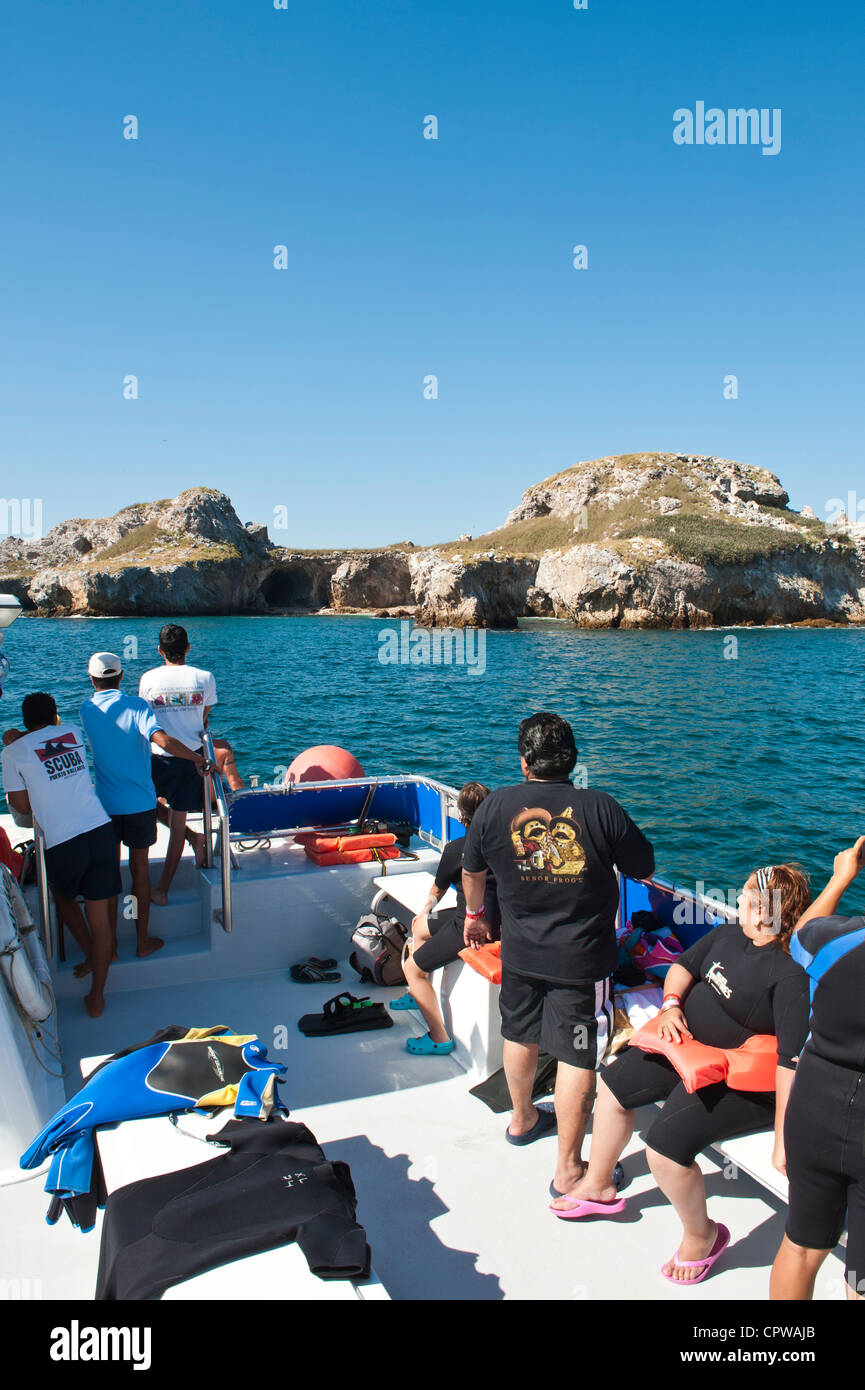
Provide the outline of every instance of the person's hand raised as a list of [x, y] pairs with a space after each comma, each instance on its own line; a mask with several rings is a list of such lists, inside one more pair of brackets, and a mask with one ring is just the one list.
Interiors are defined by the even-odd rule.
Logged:
[[835, 857], [833, 867], [835, 877], [842, 877], [849, 881], [854, 880], [865, 865], [865, 835], [858, 838], [854, 845], [838, 853]]

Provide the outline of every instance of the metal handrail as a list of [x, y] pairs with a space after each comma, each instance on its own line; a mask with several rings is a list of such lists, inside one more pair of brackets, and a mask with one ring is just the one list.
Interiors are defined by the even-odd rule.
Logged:
[[51, 898], [48, 880], [45, 853], [45, 840], [43, 830], [34, 819], [35, 861], [37, 890], [42, 944], [47, 960], [52, 961], [54, 953], [54, 935], [51, 911]]
[[[232, 932], [233, 924], [231, 874], [231, 857], [229, 815], [224, 783], [217, 764], [212, 737], [209, 732], [205, 731], [203, 740], [206, 756], [213, 766], [213, 771], [206, 780], [208, 784], [212, 781], [212, 785], [216, 798], [219, 826], [222, 910], [221, 921], [224, 930], [228, 933]], [[210, 786], [205, 785], [205, 828], [211, 824], [209, 798]]]
[[[207, 864], [212, 866], [212, 812], [209, 793], [211, 784], [215, 795], [217, 809], [221, 879], [221, 923], [225, 932], [231, 932], [233, 927], [233, 914], [231, 869], [232, 865], [231, 848], [232, 838], [239, 840], [250, 837], [236, 831], [232, 836], [229, 813], [229, 797], [216, 760], [212, 737], [206, 730], [203, 737], [203, 751], [215, 770], [206, 778], [204, 809], [204, 829], [208, 847]], [[439, 792], [441, 824], [440, 831], [442, 846], [447, 840], [447, 818], [455, 792], [453, 788], [429, 778], [420, 778], [413, 774], [392, 774], [388, 776], [372, 778], [339, 779], [340, 784], [362, 784], [370, 787], [357, 823], [361, 825], [368, 814], [373, 794], [378, 786], [398, 784], [404, 781], [422, 781]], [[302, 791], [333, 789], [333, 781], [283, 785], [265, 790], [282, 792], [289, 796]], [[301, 827], [284, 827], [284, 834], [297, 834]], [[282, 833], [275, 826], [269, 833]], [[266, 788], [255, 788], [262, 792]]]
[[[207, 773], [204, 777], [203, 802], [203, 829], [205, 841], [205, 868], [211, 868], [213, 861], [212, 799], [213, 784], [211, 774]], [[206, 746], [203, 742], [202, 749], [207, 757]]]

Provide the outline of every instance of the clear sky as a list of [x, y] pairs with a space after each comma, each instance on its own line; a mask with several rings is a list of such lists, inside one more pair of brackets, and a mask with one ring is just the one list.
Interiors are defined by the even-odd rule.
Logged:
[[[288, 507], [290, 528], [270, 535], [293, 546], [433, 542], [499, 525], [527, 485], [585, 458], [651, 449], [711, 453], [768, 467], [780, 475], [797, 507], [863, 488], [862, 9], [854, 0], [731, 0], [713, 5], [656, 0], [524, 0], [290, 0], [278, 11], [271, 0], [42, 0], [5, 8], [2, 37], [3, 292], [0, 433], [2, 496], [42, 497], [46, 525], [207, 484], [229, 492], [243, 520], [272, 521], [275, 507]], [[782, 150], [767, 157], [758, 146], [675, 145], [673, 112], [696, 105], [782, 109]], [[124, 116], [139, 118], [139, 140], [123, 139]], [[573, 269], [574, 245], [588, 246], [588, 270]], [[139, 377], [139, 399], [122, 398], [127, 374]], [[739, 399], [723, 398], [725, 375], [737, 375]], [[422, 138], [426, 115], [438, 117], [438, 140]], [[288, 247], [288, 269], [273, 269], [275, 245]], [[423, 399], [426, 375], [438, 377], [438, 400]]]

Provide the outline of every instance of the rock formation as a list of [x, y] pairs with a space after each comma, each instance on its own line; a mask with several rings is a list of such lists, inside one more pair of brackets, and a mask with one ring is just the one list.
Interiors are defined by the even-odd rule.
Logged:
[[205, 614], [297, 612], [372, 613], [412, 616], [424, 625], [509, 627], [525, 616], [566, 618], [583, 627], [683, 627], [756, 623], [865, 621], [865, 527], [838, 518], [832, 528], [817, 520], [810, 508], [795, 513], [778, 478], [765, 470], [709, 456], [651, 453], [608, 457], [580, 464], [530, 487], [499, 530], [428, 549], [407, 543], [386, 549], [319, 552], [290, 551], [270, 544], [265, 526], [241, 523], [227, 495], [205, 488], [190, 489], [173, 500], [129, 506], [110, 519], [65, 521], [38, 542], [8, 538], [0, 543], [0, 590], [15, 592], [27, 608], [42, 614]]

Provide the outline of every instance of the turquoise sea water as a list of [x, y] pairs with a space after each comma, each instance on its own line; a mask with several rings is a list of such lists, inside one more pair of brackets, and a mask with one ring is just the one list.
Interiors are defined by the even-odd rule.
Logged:
[[[512, 632], [487, 632], [483, 675], [465, 666], [381, 664], [379, 632], [401, 626], [379, 618], [189, 618], [190, 660], [215, 672], [220, 697], [212, 730], [233, 740], [242, 774], [269, 779], [298, 752], [315, 743], [338, 743], [352, 750], [369, 773], [417, 771], [457, 785], [471, 778], [496, 786], [520, 778], [515, 732], [522, 716], [547, 707], [572, 721], [588, 781], [616, 795], [654, 842], [659, 874], [727, 892], [759, 864], [798, 858], [821, 888], [836, 852], [865, 830], [862, 788], [865, 748], [862, 702], [865, 630], [744, 629], [733, 632], [585, 632], [560, 624], [532, 623]], [[0, 711], [3, 726], [20, 723], [20, 698], [31, 689], [51, 690], [63, 716], [73, 718], [90, 689], [85, 667], [90, 652], [103, 648], [126, 654], [137, 641], [137, 658], [128, 659], [126, 689], [135, 694], [139, 674], [156, 662], [159, 619], [20, 620], [8, 634], [3, 649], [13, 666]], [[843, 905], [858, 908], [865, 899], [864, 887]], [[732, 636], [739, 645], [735, 660], [724, 656]]]

